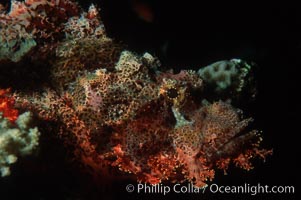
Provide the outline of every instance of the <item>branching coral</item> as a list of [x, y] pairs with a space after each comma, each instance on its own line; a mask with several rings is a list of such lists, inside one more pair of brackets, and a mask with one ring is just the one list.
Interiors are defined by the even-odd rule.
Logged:
[[[251, 158], [258, 156], [265, 158], [271, 151], [260, 149], [259, 144], [261, 138], [257, 130], [247, 131], [247, 127], [252, 119], [243, 119], [242, 112], [227, 103], [220, 101], [205, 103], [206, 97], [202, 90], [212, 84], [219, 86], [219, 90], [214, 92], [230, 88], [234, 83], [234, 88], [240, 90], [244, 89], [240, 82], [245, 76], [246, 72], [237, 65], [218, 63], [213, 66], [221, 66], [222, 72], [231, 71], [227, 73], [223, 83], [214, 79], [219, 73], [213, 75], [208, 67], [197, 72], [193, 70], [183, 70], [176, 75], [171, 71], [159, 71], [160, 63], [157, 59], [147, 53], [141, 56], [126, 50], [106, 36], [102, 23], [98, 19], [98, 11], [93, 5], [88, 12], [81, 15], [77, 14], [78, 8], [70, 7], [72, 15], [66, 15], [62, 18], [52, 19], [51, 24], [64, 32], [63, 38], [55, 37], [57, 29], [47, 29], [47, 34], [53, 38], [38, 44], [38, 48], [43, 48], [43, 53], [52, 58], [49, 62], [51, 83], [44, 87], [44, 93], [38, 92], [33, 93], [17, 91], [15, 95], [17, 107], [31, 110], [39, 120], [52, 121], [58, 126], [59, 135], [69, 149], [73, 150], [73, 155], [84, 164], [94, 174], [101, 174], [108, 177], [120, 176], [124, 173], [134, 174], [138, 181], [156, 184], [162, 181], [180, 182], [187, 180], [200, 187], [205, 186], [207, 181], [213, 179], [216, 167], [225, 171], [231, 162], [242, 168], [249, 170], [253, 167], [250, 162]], [[46, 11], [49, 6], [54, 10], [63, 5], [55, 3], [62, 1], [49, 1], [44, 5], [42, 0], [37, 0], [46, 19], [54, 14]], [[206, 76], [206, 70], [212, 74], [211, 78]], [[37, 58], [40, 52], [35, 51], [34, 54]], [[233, 66], [228, 70], [227, 65]], [[44, 30], [40, 26], [37, 30]]]

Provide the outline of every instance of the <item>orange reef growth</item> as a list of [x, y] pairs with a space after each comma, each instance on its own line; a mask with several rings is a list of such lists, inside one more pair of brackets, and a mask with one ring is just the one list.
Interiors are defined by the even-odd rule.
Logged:
[[[67, 149], [72, 150], [72, 159], [76, 158], [93, 174], [114, 179], [128, 174], [141, 182], [157, 184], [162, 181], [179, 182], [188, 180], [199, 187], [205, 186], [207, 182], [213, 180], [216, 168], [226, 171], [230, 163], [247, 170], [252, 169], [251, 158], [258, 156], [264, 159], [272, 151], [260, 148], [261, 137], [257, 130], [249, 130], [250, 118], [245, 119], [241, 110], [234, 108], [229, 101], [225, 102], [216, 98], [212, 100], [206, 96], [212, 85], [221, 88], [213, 88], [212, 93], [227, 95], [233, 93], [237, 94], [244, 90], [250, 66], [238, 59], [230, 61], [222, 61], [206, 67], [205, 71], [183, 70], [176, 75], [172, 70], [166, 71], [160, 70], [161, 65], [158, 59], [148, 53], [138, 55], [125, 49], [119, 44], [107, 37], [96, 7], [92, 5], [88, 11], [78, 14], [81, 9], [71, 1], [48, 1], [36, 0], [34, 7], [27, 1], [17, 4], [26, 10], [30, 10], [31, 16], [38, 16], [36, 8], [42, 12], [42, 18], [24, 18], [15, 11], [16, 5], [10, 13], [0, 15], [1, 22], [15, 31], [15, 23], [20, 23], [35, 45], [29, 50], [25, 50], [15, 59], [17, 51], [13, 49], [6, 51], [7, 56], [0, 59], [22, 63], [23, 57], [34, 63], [43, 61], [49, 72], [49, 82], [43, 84], [41, 89], [35, 92], [15, 91], [16, 106], [21, 109], [31, 110], [38, 120], [52, 122], [57, 128], [59, 138], [63, 140]], [[0, 31], [0, 39], [11, 39], [4, 31]], [[56, 16], [62, 6], [67, 11]], [[215, 72], [217, 67], [219, 75], [209, 74]], [[232, 90], [228, 93], [221, 92]]]
[[14, 105], [15, 101], [14, 98], [9, 96], [10, 90], [11, 89], [0, 89], [0, 111], [3, 115], [3, 117], [7, 118], [10, 122], [14, 122], [18, 117], [18, 110], [14, 109]]

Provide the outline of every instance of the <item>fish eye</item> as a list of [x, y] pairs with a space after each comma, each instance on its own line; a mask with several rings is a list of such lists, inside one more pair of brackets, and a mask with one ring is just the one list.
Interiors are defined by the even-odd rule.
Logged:
[[177, 98], [179, 94], [177, 90], [175, 88], [171, 88], [167, 90], [167, 96], [172, 99]]

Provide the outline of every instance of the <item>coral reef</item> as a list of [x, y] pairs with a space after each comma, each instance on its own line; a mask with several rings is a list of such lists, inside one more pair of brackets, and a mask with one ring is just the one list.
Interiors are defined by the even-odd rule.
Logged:
[[10, 175], [10, 170], [9, 166], [17, 161], [18, 156], [23, 156], [31, 154], [36, 147], [38, 146], [38, 142], [40, 134], [37, 128], [30, 128], [30, 123], [32, 118], [32, 114], [30, 112], [26, 112], [18, 116], [18, 111], [12, 108], [13, 104], [13, 99], [6, 96], [9, 90], [0, 90], [0, 168], [1, 176], [6, 176]]
[[43, 1], [35, 0], [27, 0], [23, 2], [12, 0], [11, 3], [10, 13], [5, 14], [3, 10], [0, 10], [0, 40], [1, 44], [0, 49], [0, 60], [10, 60], [14, 62], [17, 62], [38, 44], [42, 45], [45, 41], [58, 39], [62, 37], [64, 25], [70, 17], [78, 14], [78, 8], [76, 3], [66, 0], [53, 1], [41, 0]]
[[[30, 92], [26, 91], [15, 91], [16, 104], [17, 108], [32, 111], [38, 120], [50, 122], [58, 127], [58, 134], [74, 157], [82, 163], [94, 175], [101, 174], [102, 178], [117, 178], [128, 173], [140, 182], [157, 184], [163, 181], [180, 182], [188, 180], [199, 187], [205, 186], [208, 181], [214, 179], [215, 169], [227, 170], [230, 163], [247, 170], [252, 169], [251, 158], [258, 156], [264, 159], [272, 151], [260, 148], [261, 137], [257, 130], [247, 130], [252, 119], [244, 119], [242, 111], [223, 101], [208, 102], [203, 91], [213, 85], [212, 93], [227, 90], [234, 90], [238, 92], [245, 89], [243, 81], [247, 74], [249, 65], [240, 66], [241, 60], [222, 61], [199, 70], [183, 70], [176, 74], [172, 71], [160, 71], [160, 62], [148, 53], [138, 55], [122, 48], [120, 44], [107, 37], [96, 8], [92, 5], [88, 12], [80, 12], [76, 4], [66, 0], [62, 1], [28, 0], [19, 3], [14, 1], [10, 13], [1, 15], [1, 24], [13, 25], [18, 24], [36, 41], [35, 50], [30, 52], [27, 50], [15, 59], [10, 60], [22, 62], [22, 56], [37, 62], [37, 58], [43, 59], [50, 72], [50, 83], [44, 84], [41, 91]], [[23, 9], [33, 17], [24, 17]], [[3, 34], [2, 39], [8, 40], [10, 36]], [[8, 51], [14, 57], [17, 51]], [[18, 12], [17, 6], [22, 8], [22, 12]]]
[[207, 87], [217, 95], [221, 98], [223, 96], [231, 96], [232, 99], [238, 98], [246, 93], [247, 96], [254, 98], [256, 94], [255, 85], [255, 81], [253, 77], [253, 68], [255, 64], [251, 62], [251, 64], [239, 59], [232, 59], [230, 60], [225, 60], [216, 62], [205, 67], [201, 68], [197, 72], [202, 79], [207, 83]]

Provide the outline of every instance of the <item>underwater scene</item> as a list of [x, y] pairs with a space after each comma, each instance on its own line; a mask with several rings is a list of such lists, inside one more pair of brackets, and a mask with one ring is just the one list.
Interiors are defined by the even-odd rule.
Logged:
[[297, 155], [299, 151], [297, 142], [299, 114], [296, 96], [299, 90], [297, 60], [301, 55], [301, 41], [300, 37], [301, 15], [293, 5], [279, 4], [265, 6], [254, 2], [231, 5], [227, 3], [188, 1], [183, 2], [152, 0], [95, 0], [91, 1], [59, 0], [10, 0], [0, 2], [0, 200], [23, 199], [42, 200], [63, 199], [70, 200], [125, 199], [294, 199], [297, 192]]

